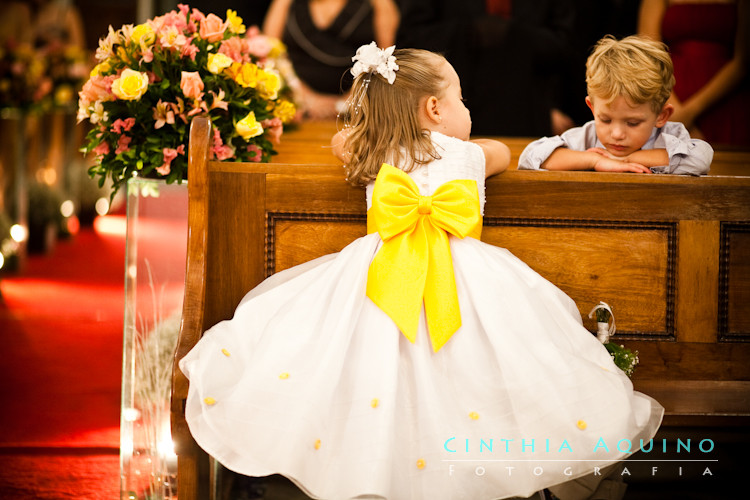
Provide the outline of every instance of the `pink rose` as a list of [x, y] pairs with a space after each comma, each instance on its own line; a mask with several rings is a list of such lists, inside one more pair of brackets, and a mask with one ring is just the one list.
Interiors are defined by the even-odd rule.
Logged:
[[202, 38], [210, 42], [217, 42], [222, 39], [227, 28], [226, 23], [220, 18], [214, 14], [210, 14], [204, 18], [200, 19], [200, 24], [199, 33]]
[[204, 84], [198, 72], [190, 72], [182, 71], [181, 78], [180, 87], [185, 97], [195, 99], [200, 99], [203, 94]]

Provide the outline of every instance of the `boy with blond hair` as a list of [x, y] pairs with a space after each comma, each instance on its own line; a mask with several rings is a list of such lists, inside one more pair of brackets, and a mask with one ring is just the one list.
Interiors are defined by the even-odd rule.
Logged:
[[671, 59], [664, 44], [647, 38], [632, 35], [619, 41], [607, 35], [598, 42], [587, 61], [586, 81], [588, 94], [585, 100], [595, 118], [581, 127], [573, 128], [558, 136], [541, 138], [528, 145], [519, 158], [518, 169], [577, 170], [590, 170], [616, 172], [659, 173], [702, 175], [709, 171], [714, 149], [705, 141], [691, 138], [686, 128], [680, 123], [668, 121], [674, 110], [672, 105], [667, 102], [675, 82]]

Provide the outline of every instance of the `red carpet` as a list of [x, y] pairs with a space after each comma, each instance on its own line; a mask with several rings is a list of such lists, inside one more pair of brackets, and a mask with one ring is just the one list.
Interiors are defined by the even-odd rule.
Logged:
[[70, 240], [60, 241], [49, 255], [31, 256], [24, 271], [15, 276], [7, 276], [0, 281], [0, 336], [3, 345], [0, 369], [2, 410], [0, 414], [0, 498], [119, 498], [119, 426], [124, 298], [124, 237], [99, 235], [90, 228], [85, 228]]

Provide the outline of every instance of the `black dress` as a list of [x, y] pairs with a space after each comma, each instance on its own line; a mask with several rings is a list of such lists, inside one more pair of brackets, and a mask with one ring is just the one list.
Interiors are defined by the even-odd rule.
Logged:
[[299, 78], [315, 91], [326, 94], [339, 94], [351, 87], [353, 79], [348, 71], [352, 65], [352, 58], [359, 47], [374, 40], [373, 11], [369, 0], [349, 0], [340, 13], [328, 27], [322, 30], [316, 27], [311, 17], [308, 0], [294, 0], [290, 8], [282, 40], [286, 45], [290, 59]]
[[571, 61], [571, 39], [575, 14], [571, 0], [517, 0], [512, 2], [511, 16], [507, 19], [486, 14], [484, 0], [400, 0], [401, 21], [396, 46], [422, 48], [442, 53], [455, 68], [461, 80], [463, 95], [471, 112], [473, 134], [539, 137], [551, 134], [550, 109], [557, 106], [556, 93], [561, 72]]

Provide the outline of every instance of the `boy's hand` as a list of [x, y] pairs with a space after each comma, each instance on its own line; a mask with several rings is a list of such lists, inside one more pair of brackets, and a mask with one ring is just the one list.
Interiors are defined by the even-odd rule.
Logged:
[[628, 157], [617, 157], [612, 155], [604, 149], [595, 147], [596, 148], [590, 148], [586, 151], [599, 155], [601, 159], [595, 163], [594, 171], [619, 172], [652, 173], [652, 171], [647, 167], [641, 164], [634, 162], [628, 160]]
[[637, 163], [613, 159], [611, 158], [603, 157], [594, 165], [594, 170], [602, 172], [622, 172], [645, 173], [652, 173], [648, 167]]

